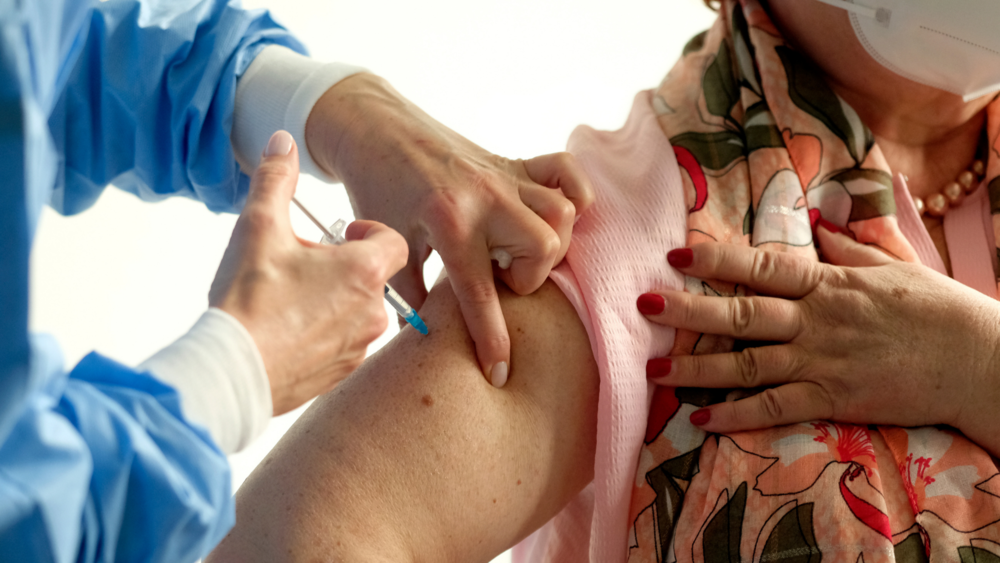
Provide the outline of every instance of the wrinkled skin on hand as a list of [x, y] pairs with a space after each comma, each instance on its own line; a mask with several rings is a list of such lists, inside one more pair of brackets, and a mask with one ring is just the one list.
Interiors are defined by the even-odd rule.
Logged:
[[647, 315], [653, 322], [706, 333], [730, 335], [739, 339], [773, 341], [775, 345], [751, 348], [739, 352], [670, 358], [669, 368], [659, 359], [651, 360], [650, 379], [659, 384], [681, 387], [744, 388], [767, 387], [762, 392], [740, 400], [713, 405], [692, 415], [692, 421], [711, 432], [732, 432], [820, 419], [906, 426], [945, 424], [953, 426], [996, 455], [1000, 452], [1000, 434], [994, 412], [1000, 402], [1000, 306], [996, 301], [926, 267], [897, 261], [872, 247], [861, 245], [844, 235], [821, 228], [817, 229], [822, 251], [832, 264], [817, 263], [789, 255], [714, 243], [693, 245], [688, 266], [679, 268], [685, 275], [742, 283], [757, 292], [757, 296], [725, 298], [692, 295], [681, 291], [654, 291], [664, 299], [663, 313]]
[[388, 322], [383, 303], [384, 282], [406, 264], [407, 246], [401, 235], [380, 224], [368, 221], [355, 222], [347, 229], [348, 242], [341, 246], [320, 245], [299, 239], [291, 228], [289, 207], [298, 179], [298, 153], [290, 134], [278, 131], [270, 142], [283, 141], [289, 153], [265, 156], [252, 177], [249, 196], [232, 235], [209, 294], [210, 305], [222, 309], [240, 321], [253, 338], [263, 360], [270, 383], [275, 416], [293, 409], [306, 401], [333, 388], [363, 361], [368, 345], [385, 331]]
[[[407, 266], [390, 281], [393, 286], [413, 307], [419, 307], [428, 295], [421, 271], [432, 249], [439, 251], [474, 341], [482, 370], [496, 386], [504, 385], [509, 367], [510, 342], [494, 284], [494, 275], [502, 279], [512, 290], [523, 295], [535, 291], [566, 254], [575, 218], [594, 201], [592, 186], [572, 156], [565, 152], [523, 160], [512, 160], [493, 155], [431, 118], [374, 75], [360, 73], [333, 86], [317, 103], [307, 122], [306, 136], [311, 155], [321, 167], [344, 180], [357, 217], [378, 220], [399, 231], [407, 240], [410, 251]], [[512, 259], [509, 268], [501, 269], [490, 260], [505, 251]]]

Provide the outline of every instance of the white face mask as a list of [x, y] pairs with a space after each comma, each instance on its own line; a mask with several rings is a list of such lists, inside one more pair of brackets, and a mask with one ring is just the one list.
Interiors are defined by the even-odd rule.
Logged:
[[910, 80], [960, 95], [966, 102], [1000, 89], [1000, 0], [850, 0], [817, 0], [849, 11], [854, 30], [859, 40], [871, 56], [885, 67]]

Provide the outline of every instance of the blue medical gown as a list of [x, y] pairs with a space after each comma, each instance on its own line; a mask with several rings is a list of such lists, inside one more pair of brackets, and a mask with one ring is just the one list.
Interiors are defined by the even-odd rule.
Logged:
[[186, 562], [204, 556], [223, 536], [234, 520], [227, 461], [205, 432], [184, 420], [176, 391], [151, 377], [92, 353], [67, 374], [54, 340], [28, 332], [29, 253], [42, 204], [69, 215], [90, 207], [109, 182], [150, 201], [176, 194], [196, 198], [215, 211], [238, 211], [246, 196], [249, 180], [239, 173], [229, 141], [236, 80], [262, 48], [275, 42], [303, 52], [303, 47], [263, 11], [245, 11], [235, 2], [205, 0], [0, 0], [0, 562]]

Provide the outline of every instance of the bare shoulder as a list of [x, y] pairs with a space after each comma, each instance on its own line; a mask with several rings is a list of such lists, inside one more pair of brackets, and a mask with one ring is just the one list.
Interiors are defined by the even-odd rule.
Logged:
[[503, 287], [498, 288], [512, 343], [511, 376], [504, 389], [494, 389], [482, 376], [456, 299], [448, 283], [437, 284], [420, 313], [432, 330], [426, 337], [408, 329], [373, 356], [336, 390], [316, 401], [248, 480], [237, 494], [237, 526], [208, 561], [382, 561], [487, 561], [547, 521], [593, 478], [598, 377], [587, 335], [573, 307], [550, 280], [532, 295], [518, 296]]

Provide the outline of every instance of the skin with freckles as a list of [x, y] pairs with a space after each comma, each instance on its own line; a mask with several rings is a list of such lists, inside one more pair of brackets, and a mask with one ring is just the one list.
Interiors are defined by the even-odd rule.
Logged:
[[[479, 378], [474, 346], [463, 321], [461, 302], [446, 283], [433, 290], [421, 312], [433, 330], [424, 341], [409, 329], [328, 396], [317, 401], [242, 488], [237, 498], [237, 526], [207, 561], [487, 561], [546, 521], [592, 478], [598, 379], [587, 339], [573, 309], [549, 282], [538, 293], [522, 298], [500, 289], [500, 304], [511, 341], [511, 378], [501, 391], [489, 387]], [[799, 301], [773, 300], [753, 310], [789, 321], [727, 327], [726, 321], [748, 317], [716, 315], [717, 324], [689, 327], [763, 337], [796, 340], [777, 364], [794, 369], [818, 358], [836, 358], [841, 364], [890, 361], [874, 378], [872, 367], [861, 380], [844, 380], [838, 372], [773, 375], [759, 368], [741, 382], [721, 381], [741, 374], [718, 369], [721, 387], [791, 381], [814, 414], [794, 411], [793, 404], [774, 402], [775, 392], [762, 395], [755, 410], [721, 412], [716, 409], [747, 402], [714, 405], [700, 421], [708, 430], [775, 424], [833, 416], [864, 422], [873, 400], [883, 403], [893, 384], [888, 377], [905, 368], [932, 388], [948, 388], [950, 405], [967, 403], [968, 409], [942, 409], [932, 405], [913, 411], [887, 411], [901, 423], [950, 422], [992, 450], [988, 425], [964, 412], [988, 400], [985, 394], [974, 401], [954, 384], [958, 357], [970, 378], [988, 377], [993, 357], [980, 351], [998, 349], [992, 333], [980, 329], [994, 321], [985, 300], [952, 281], [905, 264], [886, 263], [843, 242], [842, 261], [850, 268], [802, 269], [806, 289], [782, 291], [761, 286], [762, 292]], [[981, 107], [956, 105], [954, 98], [923, 90], [873, 65], [864, 52], [827, 50], [804, 33], [816, 18], [837, 37], [854, 38], [841, 11], [803, 0], [771, 0], [770, 7], [781, 29], [830, 75], [837, 90], [870, 125], [893, 168], [908, 171], [915, 194], [935, 190], [971, 162]], [[946, 332], [970, 331], [977, 337], [952, 344], [952, 357], [920, 356], [914, 352], [941, 349], [940, 332], [899, 333], [924, 321], [878, 324], [912, 309], [948, 318]], [[660, 293], [671, 325], [708, 322], [713, 316], [684, 302], [683, 294]], [[662, 383], [673, 386], [682, 377], [698, 377], [698, 387], [713, 385], [691, 365], [670, 368]], [[804, 352], [822, 321], [839, 337], [826, 348]], [[867, 340], [892, 338], [896, 345], [888, 355], [872, 352]], [[850, 80], [848, 65], [864, 65], [871, 82]], [[852, 327], [843, 316], [860, 311], [874, 313], [851, 321], [866, 321], [862, 328]], [[749, 276], [719, 267], [698, 274]], [[696, 248], [685, 268], [701, 268], [698, 252]], [[926, 295], [950, 295], [950, 301], [931, 302]], [[738, 365], [727, 355], [711, 360]], [[892, 101], [901, 111], [885, 111]], [[798, 322], [791, 309], [799, 306]]]
[[[510, 371], [510, 341], [493, 281], [495, 275], [518, 294], [528, 294], [537, 289], [566, 254], [574, 220], [590, 206], [594, 197], [590, 182], [571, 154], [557, 153], [516, 161], [491, 154], [430, 117], [376, 75], [361, 73], [339, 82], [317, 101], [306, 124], [306, 141], [317, 164], [343, 178], [357, 217], [381, 221], [405, 236], [410, 250], [408, 265], [389, 281], [408, 303], [419, 309], [427, 294], [423, 280], [423, 265], [432, 249], [437, 250], [448, 270], [484, 374], [499, 387]], [[499, 250], [509, 258], [501, 268], [490, 261]]]
[[593, 478], [598, 378], [587, 335], [570, 304], [550, 281], [534, 294], [522, 298], [500, 286], [500, 301], [512, 340], [513, 374], [503, 389], [495, 389], [481, 377], [457, 300], [447, 281], [433, 289], [420, 313], [432, 329], [426, 338], [407, 328], [330, 394], [317, 400], [239, 490], [237, 497], [237, 525], [206, 562], [300, 561], [487, 562], [551, 518]]

